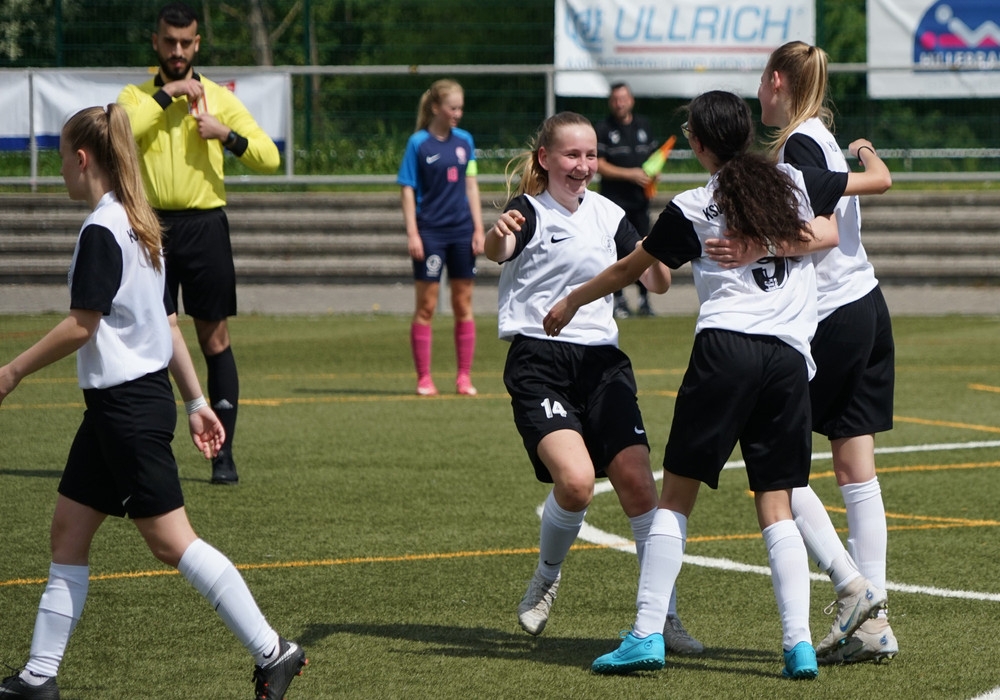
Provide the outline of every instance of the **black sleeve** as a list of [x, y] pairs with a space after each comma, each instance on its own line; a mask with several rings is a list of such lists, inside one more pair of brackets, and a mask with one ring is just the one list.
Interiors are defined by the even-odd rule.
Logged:
[[635, 249], [636, 245], [641, 239], [641, 237], [631, 222], [623, 215], [615, 235], [615, 240], [618, 259], [622, 259], [632, 253]]
[[804, 167], [799, 168], [806, 186], [806, 191], [814, 213], [818, 216], [832, 214], [839, 200], [844, 194], [848, 181], [849, 173], [830, 171], [824, 168]]
[[685, 217], [677, 205], [672, 200], [660, 214], [647, 237], [643, 241], [644, 249], [672, 269], [677, 269], [685, 263], [702, 256], [702, 247], [692, 222]]
[[113, 300], [120, 288], [123, 274], [123, 259], [121, 249], [110, 230], [102, 226], [90, 224], [81, 232], [76, 260], [73, 270], [71, 289], [71, 309], [102, 311], [103, 315], [110, 315]]
[[821, 146], [812, 138], [802, 134], [793, 134], [787, 141], [784, 147], [783, 161], [796, 167], [809, 166], [826, 169], [827, 162]]
[[168, 317], [172, 314], [175, 314], [177, 311], [175, 307], [171, 296], [169, 292], [169, 288], [164, 284], [163, 303], [165, 312]]
[[526, 196], [520, 195], [509, 202], [504, 212], [514, 210], [521, 213], [525, 218], [525, 220], [521, 227], [521, 231], [515, 234], [516, 244], [514, 251], [508, 260], [515, 258], [519, 255], [535, 233], [537, 226], [537, 217], [533, 206]]

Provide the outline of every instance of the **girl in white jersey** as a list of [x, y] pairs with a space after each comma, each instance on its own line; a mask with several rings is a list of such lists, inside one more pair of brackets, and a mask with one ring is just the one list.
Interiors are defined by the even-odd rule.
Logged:
[[56, 677], [67, 643], [81, 615], [89, 588], [89, 553], [93, 537], [107, 516], [130, 516], [156, 558], [177, 569], [207, 599], [255, 659], [255, 699], [279, 699], [307, 661], [299, 645], [281, 638], [267, 623], [237, 570], [225, 556], [197, 537], [187, 518], [176, 465], [170, 446], [176, 421], [176, 405], [167, 373], [173, 374], [186, 406], [193, 443], [208, 459], [214, 456], [225, 441], [222, 424], [203, 398], [195, 371], [164, 289], [160, 223], [144, 197], [132, 133], [123, 108], [114, 104], [82, 110], [67, 121], [60, 139], [61, 172], [72, 199], [86, 201], [93, 209], [80, 230], [69, 273], [70, 314], [37, 343], [0, 368], [0, 404], [26, 376], [76, 351], [78, 375], [87, 408], [68, 456], [53, 517], [51, 541], [52, 558], [47, 585], [40, 602], [27, 667], [0, 682], [0, 698], [59, 699]]
[[[579, 285], [634, 249], [641, 239], [619, 206], [587, 188], [597, 170], [597, 136], [590, 122], [579, 114], [564, 112], [547, 119], [539, 130], [532, 150], [524, 155], [517, 169], [521, 177], [517, 192], [486, 237], [485, 252], [490, 259], [503, 264], [499, 285], [499, 336], [511, 342], [503, 377], [511, 397], [515, 422], [539, 481], [553, 484], [542, 514], [539, 562], [518, 609], [519, 625], [533, 636], [543, 632], [561, 579], [562, 563], [581, 528], [598, 477], [608, 476], [630, 521], [640, 560], [656, 504], [656, 488], [649, 461], [649, 447], [636, 396], [636, 386], [629, 358], [619, 349], [611, 292], [585, 310], [554, 342], [541, 326], [545, 311], [564, 289]], [[673, 601], [662, 630], [678, 653], [698, 653], [704, 648], [683, 629]], [[642, 280], [653, 293], [663, 293], [670, 285], [669, 269], [653, 265]]]
[[[544, 330], [559, 338], [575, 315], [595, 299], [636, 279], [649, 265], [661, 261], [674, 268], [691, 261], [701, 304], [691, 361], [680, 387], [664, 459], [663, 488], [642, 561], [635, 625], [616, 651], [597, 658], [591, 668], [599, 674], [661, 668], [665, 664], [664, 642], [659, 633], [669, 592], [681, 568], [688, 520], [702, 482], [716, 489], [720, 472], [736, 444], [740, 442], [772, 573], [772, 580], [783, 628], [784, 677], [813, 679], [818, 673], [809, 627], [809, 575], [806, 549], [791, 514], [791, 489], [807, 484], [811, 451], [808, 382], [814, 368], [808, 345], [816, 326], [815, 276], [811, 257], [783, 257], [814, 238], [826, 245], [836, 245], [836, 229], [829, 217], [814, 218], [814, 211], [827, 216], [846, 186], [846, 176], [813, 170], [807, 176], [787, 166], [774, 166], [768, 159], [748, 152], [753, 142], [753, 123], [747, 103], [732, 93], [712, 91], [695, 98], [688, 107], [688, 120], [682, 128], [697, 159], [713, 175], [706, 186], [679, 194], [664, 210], [640, 248], [558, 302], [544, 319]], [[704, 242], [728, 229], [735, 235], [772, 251], [750, 265], [730, 270], [706, 258]]]
[[[878, 591], [886, 589], [887, 522], [875, 465], [874, 434], [892, 429], [894, 374], [894, 345], [889, 312], [861, 240], [861, 219], [857, 196], [842, 198], [835, 209], [840, 241], [836, 248], [814, 255], [817, 274], [819, 325], [811, 346], [818, 370], [810, 385], [814, 431], [829, 437], [833, 458], [833, 468], [847, 509], [848, 549], [861, 572]], [[827, 57], [822, 49], [800, 42], [789, 42], [773, 52], [762, 75], [758, 96], [762, 107], [762, 123], [779, 129], [771, 145], [781, 161], [797, 166], [812, 166], [843, 172], [850, 170], [831, 132], [833, 115], [826, 105]], [[814, 533], [810, 548], [821, 567], [830, 573], [838, 593], [838, 613], [833, 634], [816, 649], [821, 663], [845, 663], [892, 658], [899, 650], [884, 607], [847, 638], [835, 631], [854, 608], [861, 590], [842, 583], [851, 565], [818, 497], [808, 486], [793, 493], [793, 511], [804, 532]], [[870, 143], [856, 154], [874, 156]]]

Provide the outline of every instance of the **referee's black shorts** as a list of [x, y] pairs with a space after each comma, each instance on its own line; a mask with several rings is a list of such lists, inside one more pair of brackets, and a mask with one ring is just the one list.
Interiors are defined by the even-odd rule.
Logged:
[[207, 210], [156, 211], [164, 225], [164, 246], [166, 262], [166, 286], [176, 309], [182, 308], [178, 304], [178, 287], [182, 296], [184, 312], [197, 319], [207, 321], [219, 321], [237, 314], [236, 279], [228, 220], [223, 208]]
[[880, 288], [876, 286], [869, 294], [854, 302], [841, 307], [820, 322], [811, 345], [817, 371], [810, 385], [814, 432], [827, 436], [830, 440], [873, 434], [890, 430], [893, 424], [894, 372], [894, 343], [889, 312]]
[[143, 518], [164, 514], [184, 505], [177, 467], [171, 448], [177, 416], [176, 404], [166, 369], [117, 386], [105, 389], [88, 389], [83, 392], [87, 409], [72, 445], [58, 490], [63, 496], [106, 514], [120, 517]]
[[807, 486], [811, 459], [810, 412], [807, 363], [801, 353], [777, 338], [708, 328], [696, 334], [690, 361], [676, 399], [672, 424], [663, 462], [664, 468], [671, 473], [701, 481], [714, 489], [718, 487], [719, 475], [738, 441], [745, 463], [750, 487], [755, 493]]
[[558, 430], [571, 429], [582, 435], [598, 478], [606, 476], [606, 469], [619, 452], [633, 445], [649, 446], [636, 396], [636, 384], [630, 361], [625, 353], [612, 345], [592, 346], [518, 336], [511, 343], [504, 370], [504, 382], [510, 395], [515, 423], [539, 481], [552, 484], [552, 476], [537, 455], [537, 447], [543, 437]]

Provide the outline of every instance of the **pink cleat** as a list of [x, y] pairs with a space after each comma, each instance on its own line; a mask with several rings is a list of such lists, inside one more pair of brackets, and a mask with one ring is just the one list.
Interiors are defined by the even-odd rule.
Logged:
[[456, 381], [456, 392], [461, 395], [474, 396], [478, 394], [477, 390], [471, 383], [471, 378], [467, 375], [460, 375]]
[[438, 391], [429, 375], [418, 379], [416, 394], [422, 396], [434, 396], [438, 395]]

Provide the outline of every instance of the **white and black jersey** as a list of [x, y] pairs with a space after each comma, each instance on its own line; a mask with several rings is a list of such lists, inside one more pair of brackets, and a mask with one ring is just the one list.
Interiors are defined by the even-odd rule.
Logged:
[[172, 356], [172, 337], [164, 302], [164, 275], [153, 268], [142, 245], [132, 230], [126, 212], [110, 191], [102, 197], [95, 209], [84, 221], [77, 241], [68, 275], [72, 309], [100, 311], [103, 315], [96, 332], [77, 353], [78, 384], [84, 389], [113, 387], [166, 368]]
[[[838, 247], [814, 254], [817, 278], [819, 320], [823, 319], [838, 308], [864, 297], [877, 285], [874, 269], [869, 261], [861, 239], [861, 218], [858, 196], [841, 197], [835, 210], [840, 240]], [[819, 118], [811, 118], [797, 127], [779, 152], [779, 160], [797, 167], [809, 166], [847, 173], [851, 171], [835, 139]]]
[[[810, 378], [816, 369], [810, 351], [810, 341], [816, 329], [816, 278], [811, 255], [800, 258], [763, 258], [741, 268], [725, 269], [704, 254], [704, 243], [709, 238], [723, 238], [727, 227], [725, 219], [714, 200], [717, 179], [714, 175], [706, 186], [681, 193], [662, 212], [643, 244], [646, 251], [674, 269], [691, 261], [700, 307], [695, 333], [710, 328], [777, 337], [800, 352], [806, 359]], [[804, 222], [814, 218], [814, 210], [819, 214], [829, 214], [846, 186], [846, 175], [811, 169], [804, 173], [786, 165], [778, 165], [798, 185], [800, 203], [799, 216]]]
[[[623, 209], [598, 193], [586, 191], [576, 212], [569, 211], [545, 192], [537, 196], [520, 195], [508, 203], [507, 210], [517, 209], [527, 219], [516, 236], [517, 241], [514, 253], [503, 264], [499, 284], [499, 338], [509, 340], [519, 335], [548, 340], [542, 322], [548, 310], [560, 299], [633, 251], [640, 237], [626, 217]], [[582, 307], [556, 340], [584, 345], [618, 345], [618, 329], [613, 317], [613, 296], [609, 295]]]

